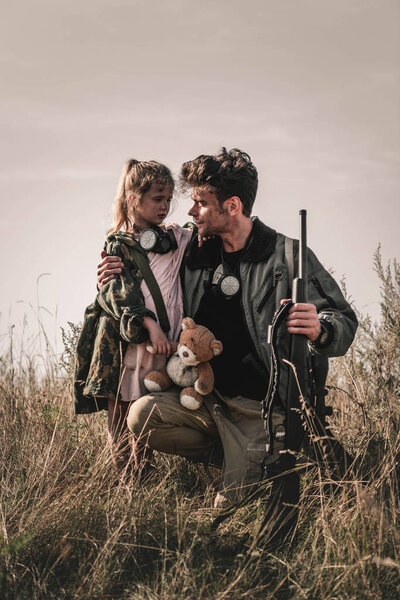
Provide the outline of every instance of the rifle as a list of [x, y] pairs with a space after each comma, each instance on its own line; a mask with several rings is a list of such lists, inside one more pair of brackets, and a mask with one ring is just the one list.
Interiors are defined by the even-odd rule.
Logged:
[[[264, 478], [272, 481], [272, 489], [268, 508], [260, 529], [260, 535], [268, 534], [269, 541], [276, 542], [284, 537], [294, 528], [297, 521], [300, 486], [299, 469], [296, 469], [296, 457], [302, 445], [314, 459], [330, 469], [332, 478], [336, 480], [343, 479], [348, 471], [353, 459], [335, 438], [326, 419], [332, 412], [332, 407], [325, 407], [325, 398], [327, 391], [325, 385], [329, 366], [328, 357], [321, 355], [311, 355], [308, 346], [308, 341], [305, 335], [297, 334], [291, 335], [289, 360], [281, 357], [279, 339], [289, 311], [293, 304], [307, 302], [307, 251], [306, 210], [300, 210], [300, 229], [298, 269], [298, 275], [293, 281], [291, 301], [281, 306], [274, 315], [269, 331], [269, 341], [271, 349], [271, 368], [269, 389], [262, 407], [262, 411], [267, 437], [267, 449], [268, 455], [264, 463]], [[282, 368], [287, 370], [288, 382], [287, 393], [285, 397], [280, 388]]]

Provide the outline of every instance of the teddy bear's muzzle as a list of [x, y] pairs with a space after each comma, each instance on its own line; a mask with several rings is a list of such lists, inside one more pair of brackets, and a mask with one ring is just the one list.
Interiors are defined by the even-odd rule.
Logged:
[[180, 346], [178, 349], [179, 356], [183, 363], [187, 366], [194, 366], [200, 363], [199, 362], [199, 361], [191, 350], [185, 346]]

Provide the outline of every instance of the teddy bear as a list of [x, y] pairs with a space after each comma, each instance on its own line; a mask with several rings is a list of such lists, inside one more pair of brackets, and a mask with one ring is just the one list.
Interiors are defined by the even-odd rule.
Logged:
[[[166, 367], [159, 371], [149, 371], [144, 380], [144, 385], [149, 392], [165, 391], [174, 383], [183, 388], [180, 393], [180, 403], [185, 407], [191, 410], [199, 409], [203, 401], [203, 396], [211, 392], [214, 385], [214, 374], [209, 361], [222, 352], [222, 342], [218, 341], [209, 329], [196, 323], [190, 318], [184, 318], [182, 322], [182, 331], [178, 342], [173, 344], [174, 353], [169, 360]], [[147, 348], [151, 353], [152, 347], [148, 344]]]

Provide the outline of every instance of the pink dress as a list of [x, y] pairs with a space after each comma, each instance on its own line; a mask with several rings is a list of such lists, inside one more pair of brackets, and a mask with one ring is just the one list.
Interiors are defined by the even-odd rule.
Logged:
[[[178, 247], [177, 249], [166, 254], [148, 253], [151, 268], [160, 288], [166, 308], [171, 327], [167, 336], [170, 341], [177, 341], [180, 333], [183, 316], [183, 304], [182, 291], [179, 272], [183, 256], [192, 234], [191, 229], [185, 229], [174, 223], [167, 226], [173, 228]], [[147, 393], [143, 383], [145, 375], [150, 371], [162, 369], [166, 364], [166, 355], [154, 355], [147, 351], [146, 342], [141, 344], [129, 344], [124, 357], [120, 391], [122, 400], [128, 402], [134, 401]], [[145, 302], [145, 306], [157, 314], [153, 299], [147, 285], [143, 279], [141, 287]]]

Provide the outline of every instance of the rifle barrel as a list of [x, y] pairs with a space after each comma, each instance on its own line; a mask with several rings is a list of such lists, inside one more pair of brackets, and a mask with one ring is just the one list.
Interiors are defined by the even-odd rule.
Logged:
[[306, 225], [307, 211], [303, 209], [299, 211], [300, 219], [300, 229], [298, 257], [298, 276], [293, 280], [292, 299], [295, 303], [299, 302], [300, 303], [307, 302], [307, 229]]
[[307, 302], [307, 211], [303, 209], [299, 211], [300, 221], [300, 229], [299, 252], [299, 278], [303, 280], [303, 297], [302, 301]]

